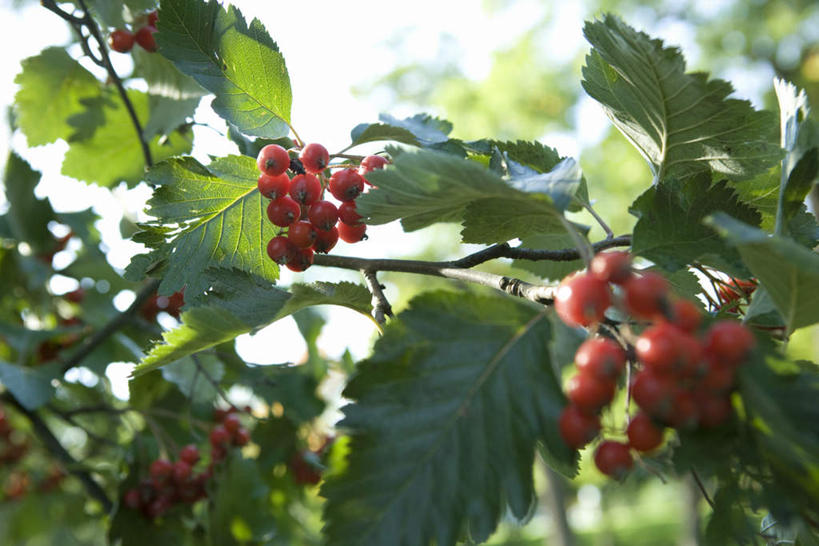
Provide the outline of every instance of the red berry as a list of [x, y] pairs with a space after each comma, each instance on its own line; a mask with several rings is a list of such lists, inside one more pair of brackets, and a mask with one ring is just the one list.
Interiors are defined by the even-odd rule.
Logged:
[[716, 393], [720, 393], [730, 391], [734, 385], [735, 375], [735, 367], [731, 365], [726, 365], [719, 362], [709, 362], [705, 373], [700, 379], [698, 385], [700, 387]]
[[167, 496], [160, 496], [148, 504], [146, 508], [146, 514], [148, 518], [153, 519], [161, 516], [171, 508], [172, 504], [171, 498]]
[[133, 510], [139, 509], [141, 506], [141, 496], [139, 490], [135, 488], [131, 488], [124, 494], [123, 501], [124, 505], [129, 508]]
[[329, 189], [333, 196], [339, 200], [344, 202], [353, 200], [361, 194], [364, 188], [364, 178], [352, 169], [344, 169], [334, 173], [330, 178], [329, 185]]
[[135, 38], [134, 34], [127, 30], [123, 29], [117, 29], [112, 31], [109, 37], [109, 45], [112, 50], [122, 53], [126, 53], [132, 49], [135, 42]]
[[697, 424], [699, 417], [699, 410], [695, 399], [691, 391], [681, 388], [677, 388], [674, 392], [672, 400], [672, 408], [665, 420], [673, 427], [679, 429], [693, 428]]
[[709, 358], [727, 365], [736, 365], [741, 363], [755, 343], [753, 335], [748, 328], [739, 323], [731, 321], [719, 321], [710, 327], [705, 336], [705, 351]]
[[653, 450], [661, 444], [663, 439], [663, 430], [655, 424], [648, 414], [639, 411], [632, 419], [627, 428], [627, 435], [629, 439], [629, 444], [634, 450], [645, 452]]
[[584, 273], [579, 273], [564, 279], [558, 288], [554, 304], [558, 316], [569, 326], [586, 326], [598, 322], [603, 318], [605, 310], [610, 306], [611, 297], [608, 285], [592, 276]]
[[617, 342], [607, 338], [598, 337], [587, 340], [579, 347], [575, 355], [575, 363], [578, 370], [582, 373], [593, 375], [601, 379], [616, 379], [624, 369], [626, 360], [626, 354]]
[[318, 230], [329, 231], [335, 226], [338, 220], [338, 208], [332, 203], [328, 201], [318, 201], [311, 206], [308, 215], [309, 220]]
[[229, 414], [223, 419], [222, 424], [228, 432], [232, 435], [241, 427], [241, 422], [237, 414]]
[[271, 223], [280, 227], [287, 227], [298, 219], [301, 215], [301, 209], [298, 203], [289, 197], [285, 196], [281, 198], [270, 202], [267, 208], [267, 214]]
[[287, 150], [281, 146], [274, 144], [270, 144], [263, 147], [260, 151], [257, 157], [257, 167], [263, 173], [273, 177], [283, 174], [290, 167], [290, 158]]
[[315, 252], [324, 253], [329, 253], [336, 244], [339, 238], [339, 231], [337, 227], [333, 227], [330, 231], [322, 231], [320, 230], [316, 231], [316, 239], [312, 247]]
[[696, 393], [695, 397], [699, 412], [699, 422], [700, 426], [708, 428], [716, 427], [724, 423], [732, 414], [732, 407], [729, 398], [725, 395], [719, 395], [702, 391]]
[[680, 340], [680, 332], [673, 326], [667, 323], [660, 323], [655, 326], [647, 328], [636, 341], [635, 348], [637, 357], [647, 368], [659, 373], [668, 373], [676, 370], [681, 367], [683, 346]]
[[191, 474], [191, 464], [181, 460], [177, 461], [173, 464], [173, 472], [172, 470], [173, 481], [178, 484], [185, 483], [190, 478]]
[[286, 173], [275, 176], [270, 176], [264, 173], [261, 173], [258, 179], [257, 186], [259, 190], [265, 197], [275, 200], [287, 195], [290, 189], [290, 180]]
[[241, 427], [233, 434], [233, 441], [234, 445], [241, 447], [247, 445], [250, 440], [250, 434], [248, 430], [242, 427]]
[[630, 253], [622, 251], [612, 251], [597, 254], [592, 260], [589, 267], [589, 272], [595, 277], [604, 282], [608, 282], [617, 284], [621, 284], [630, 278], [632, 274]]
[[149, 12], [147, 15], [147, 21], [148, 25], [156, 27], [156, 26], [158, 19], [158, 12], [156, 10]]
[[210, 442], [213, 447], [222, 446], [226, 444], [230, 439], [230, 434], [225, 427], [221, 425], [216, 425], [211, 431], [209, 437]]
[[652, 318], [663, 313], [668, 307], [667, 301], [669, 288], [667, 280], [659, 274], [652, 272], [646, 272], [639, 276], [633, 276], [624, 283], [625, 303], [629, 312], [636, 318]]
[[317, 174], [323, 171], [329, 163], [329, 154], [327, 150], [323, 145], [316, 143], [310, 143], [305, 146], [301, 152], [299, 157], [305, 170], [309, 173]]
[[[211, 461], [217, 463], [223, 461], [227, 455], [227, 448], [225, 444], [220, 443], [220, 444], [212, 446], [211, 455]], [[229, 440], [225, 440], [226, 443]]]
[[347, 201], [342, 203], [338, 208], [338, 214], [340, 222], [350, 225], [358, 225], [361, 217], [356, 210], [356, 205], [355, 201]]
[[[361, 176], [364, 177], [371, 171], [384, 168], [388, 161], [385, 157], [376, 155], [371, 155], [366, 157], [362, 160], [358, 171]], [[372, 184], [365, 179], [365, 183]]]
[[604, 441], [598, 447], [594, 455], [595, 464], [602, 473], [616, 479], [622, 479], [631, 468], [633, 464], [633, 460], [629, 450], [629, 446], [620, 442], [610, 441]]
[[561, 436], [567, 445], [574, 449], [578, 449], [584, 446], [594, 439], [599, 432], [601, 427], [599, 419], [596, 415], [589, 415], [584, 413], [575, 406], [569, 405], [564, 408], [559, 419], [559, 428]]
[[185, 446], [180, 450], [179, 455], [179, 459], [186, 462], [190, 465], [194, 465], [199, 460], [200, 456], [199, 450], [197, 446], [193, 444], [190, 444]]
[[158, 49], [154, 36], [157, 30], [154, 26], [146, 25], [137, 30], [135, 37], [136, 44], [137, 43], [147, 51], [154, 52]]
[[671, 306], [669, 318], [670, 322], [685, 332], [692, 333], [696, 331], [699, 327], [702, 319], [702, 315], [698, 307], [692, 301], [680, 299], [675, 301]]
[[295, 247], [302, 248], [306, 248], [311, 247], [316, 239], [316, 230], [311, 223], [303, 221], [294, 222], [289, 228], [288, 233], [288, 239]]
[[63, 295], [64, 299], [70, 302], [75, 303], [81, 303], [85, 296], [85, 289], [79, 288], [75, 290], [67, 293]]
[[593, 375], [582, 373], [578, 373], [571, 378], [567, 384], [566, 393], [570, 401], [582, 411], [589, 414], [596, 413], [610, 402], [613, 398], [615, 390], [615, 382], [609, 379], [601, 379]]
[[292, 260], [293, 261], [289, 261], [285, 264], [288, 269], [295, 272], [300, 272], [305, 270], [312, 265], [314, 258], [314, 251], [310, 248], [297, 248]]
[[288, 237], [278, 236], [272, 239], [268, 244], [267, 249], [268, 256], [275, 262], [280, 265], [283, 265], [287, 263], [293, 258], [296, 248]]
[[348, 243], [355, 243], [365, 239], [367, 224], [360, 224], [353, 226], [341, 222], [338, 226], [339, 236], [342, 240]]
[[149, 470], [151, 477], [155, 478], [160, 481], [170, 477], [173, 469], [173, 466], [171, 462], [165, 459], [156, 459], [151, 465]]
[[636, 376], [631, 386], [631, 393], [633, 398], [638, 406], [653, 416], [663, 418], [671, 411], [674, 388], [674, 383], [669, 377], [656, 374], [649, 370], [642, 370]]
[[316, 176], [309, 174], [301, 174], [296, 176], [291, 180], [290, 187], [290, 196], [298, 203], [306, 205], [311, 205], [319, 200], [321, 193], [321, 184]]

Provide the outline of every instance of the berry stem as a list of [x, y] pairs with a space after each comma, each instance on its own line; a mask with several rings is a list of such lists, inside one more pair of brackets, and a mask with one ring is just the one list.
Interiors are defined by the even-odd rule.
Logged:
[[610, 239], [614, 238], [614, 233], [605, 221], [600, 217], [591, 204], [587, 202], [583, 202], [582, 205], [592, 216], [597, 222], [604, 231], [606, 235], [606, 239]]
[[337, 158], [348, 159], [355, 162], [359, 163], [363, 160], [365, 156], [359, 155], [355, 155], [343, 153], [339, 152], [341, 153], [331, 154], [329, 158]]
[[304, 148], [305, 145], [304, 142], [299, 135], [293, 126], [288, 122], [287, 123], [287, 124], [291, 132], [293, 133], [294, 139], [299, 149]]
[[691, 474], [696, 484], [700, 490], [704, 498], [711, 508], [713, 510], [715, 507], [714, 503], [701, 480], [695, 469], [691, 468]]
[[229, 399], [227, 395], [218, 383], [207, 371], [201, 364], [198, 354], [194, 353], [191, 357], [197, 369], [197, 374], [201, 374], [211, 385], [219, 395], [233, 410], [239, 410]]

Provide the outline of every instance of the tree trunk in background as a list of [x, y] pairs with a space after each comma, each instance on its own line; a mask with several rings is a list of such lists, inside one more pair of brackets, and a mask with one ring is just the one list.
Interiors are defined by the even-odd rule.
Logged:
[[548, 484], [545, 494], [551, 511], [554, 526], [553, 543], [559, 546], [575, 546], [575, 538], [568, 524], [566, 511], [565, 490], [564, 478], [547, 466], [544, 465]]
[[702, 494], [694, 480], [690, 475], [684, 481], [684, 517], [683, 526], [679, 542], [679, 546], [696, 546], [700, 544], [700, 528], [701, 522], [699, 508]]

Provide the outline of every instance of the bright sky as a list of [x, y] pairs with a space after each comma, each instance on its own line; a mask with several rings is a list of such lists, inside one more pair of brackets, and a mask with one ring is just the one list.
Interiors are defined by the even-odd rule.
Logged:
[[[558, 60], [571, 59], [584, 44], [581, 31], [586, 12], [581, 3], [563, 2], [556, 6], [536, 0], [521, 0], [504, 12], [487, 14], [475, 0], [421, 0], [383, 4], [354, 0], [342, 2], [308, 1], [293, 3], [251, 0], [235, 0], [247, 18], [260, 18], [285, 55], [293, 90], [292, 122], [306, 141], [320, 141], [332, 151], [349, 143], [349, 130], [361, 122], [376, 121], [379, 112], [387, 110], [399, 117], [418, 113], [392, 109], [387, 96], [358, 101], [349, 90], [386, 72], [398, 64], [435, 61], [445, 35], [456, 40], [461, 68], [468, 77], [479, 78], [489, 72], [492, 52], [509, 44], [551, 9], [549, 31], [544, 33], [543, 47]], [[63, 142], [27, 151], [23, 135], [16, 135], [12, 146], [45, 175], [36, 192], [42, 197], [48, 196], [57, 211], [80, 210], [92, 203], [103, 216], [101, 230], [111, 251], [109, 261], [122, 268], [141, 247], [119, 239], [119, 209], [137, 216], [150, 193], [144, 186], [126, 193], [121, 187], [113, 193], [60, 176], [60, 154], [67, 148]], [[65, 44], [70, 38], [68, 28], [58, 17], [35, 3], [19, 11], [9, 10], [10, 0], [0, 0], [0, 12], [6, 31], [0, 35], [0, 107], [11, 105], [16, 88], [13, 82], [21, 59], [38, 53], [44, 46]], [[238, 347], [243, 357], [252, 362], [267, 363], [300, 360], [305, 348], [292, 319], [285, 319], [254, 336], [241, 336]], [[338, 356], [348, 347], [357, 359], [367, 354], [375, 332], [371, 321], [351, 311], [334, 308], [328, 311], [329, 322], [319, 343], [328, 354]], [[369, 257], [397, 255], [417, 246], [424, 234], [403, 235], [397, 224], [369, 229], [370, 240], [353, 246], [342, 243], [333, 251]], [[578, 130], [574, 133], [553, 136], [548, 143], [569, 156], [600, 138], [607, 123], [599, 108], [588, 99], [577, 108]], [[683, 47], [690, 59], [698, 54], [691, 30], [684, 25], [633, 21]], [[236, 152], [208, 129], [197, 127], [195, 156], [205, 161], [208, 154], [223, 155]], [[284, 270], [282, 284], [298, 281], [360, 279], [354, 272], [313, 268], [298, 276]], [[224, 125], [205, 107], [200, 107], [196, 119], [223, 129]], [[113, 366], [108, 372], [120, 386], [129, 366]], [[119, 73], [124, 74], [131, 68], [128, 56], [114, 53]], [[9, 144], [7, 129], [0, 131], [0, 158], [5, 158]], [[386, 45], [403, 34], [406, 46], [396, 50]], [[71, 289], [71, 285], [56, 283], [51, 286], [58, 294]], [[394, 287], [387, 285], [387, 296], [395, 296]], [[123, 296], [117, 303], [127, 306], [128, 298]]]

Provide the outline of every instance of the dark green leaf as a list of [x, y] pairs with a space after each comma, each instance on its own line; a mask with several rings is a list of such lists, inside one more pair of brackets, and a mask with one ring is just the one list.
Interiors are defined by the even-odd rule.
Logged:
[[[72, 140], [62, 166], [62, 174], [81, 180], [103, 186], [113, 186], [124, 180], [131, 186], [144, 179], [145, 161], [139, 141], [126, 108], [116, 96], [105, 102], [103, 108], [105, 123], [96, 129], [89, 140]], [[153, 137], [149, 142], [153, 160], [157, 162], [169, 157], [189, 152], [192, 144], [189, 136], [173, 133], [165, 140], [160, 141], [160, 137]], [[129, 90], [128, 95], [140, 120], [144, 121], [149, 118], [149, 96], [136, 90]]]
[[66, 139], [73, 131], [68, 122], [68, 118], [85, 110], [80, 99], [99, 96], [102, 88], [96, 78], [69, 55], [63, 48], [52, 47], [44, 49], [39, 55], [22, 60], [23, 70], [14, 80], [21, 87], [15, 98], [17, 117], [17, 123], [26, 135], [28, 144], [33, 147], [49, 143], [61, 138]]
[[701, 257], [703, 262], [736, 272], [742, 272], [742, 264], [736, 251], [725, 244], [714, 229], [703, 224], [703, 219], [717, 211], [723, 211], [747, 223], [758, 225], [761, 218], [756, 211], [738, 201], [737, 197], [724, 181], [715, 183], [709, 189], [707, 180], [697, 178], [684, 181], [663, 183], [649, 189], [632, 204], [630, 211], [640, 219], [634, 227], [632, 249], [634, 253], [643, 256], [670, 271], [677, 271]]
[[54, 238], [48, 228], [48, 222], [54, 218], [54, 212], [48, 200], [44, 199], [37, 199], [34, 194], [34, 190], [41, 177], [40, 173], [32, 169], [27, 162], [12, 152], [7, 159], [4, 177], [4, 183], [6, 198], [9, 204], [9, 209], [6, 216], [9, 226], [10, 234], [19, 241], [26, 241], [36, 253], [48, 251], [54, 246]]
[[150, 116], [143, 129], [146, 137], [150, 138], [156, 135], [170, 135], [190, 118], [191, 120], [200, 100], [199, 98], [181, 99], [175, 99], [159, 96], [149, 95], [150, 109]]
[[0, 361], [0, 384], [10, 391], [21, 404], [29, 410], [35, 410], [49, 401], [54, 393], [54, 388], [51, 383], [52, 376], [39, 369], [23, 367]]
[[316, 393], [318, 382], [309, 369], [303, 365], [295, 366], [273, 365], [269, 366], [249, 366], [244, 369], [238, 379], [237, 383], [245, 385], [253, 390], [254, 394], [269, 404], [280, 403], [283, 408], [283, 416], [297, 423], [307, 422], [319, 416], [325, 410], [325, 405]]
[[518, 183], [524, 189], [515, 189], [494, 173], [476, 162], [439, 152], [423, 150], [403, 153], [394, 158], [394, 165], [385, 170], [369, 173], [378, 188], [359, 198], [358, 210], [369, 218], [368, 223], [380, 224], [401, 218], [404, 229], [413, 231], [437, 222], [464, 221], [463, 237], [465, 242], [500, 242], [534, 233], [563, 232], [562, 216], [554, 201], [567, 202], [566, 195], [576, 190], [579, 179], [579, 169], [560, 169]]
[[345, 418], [341, 424], [350, 433], [351, 445], [346, 467], [328, 478], [321, 492], [325, 498], [325, 532], [328, 542], [335, 545], [401, 544], [407, 546], [455, 544], [465, 526], [473, 540], [482, 541], [493, 531], [508, 504], [516, 518], [524, 518], [534, 500], [532, 473], [536, 443], [542, 442], [549, 454], [565, 468], [574, 469], [576, 454], [565, 446], [556, 431], [556, 421], [565, 403], [549, 357], [551, 330], [545, 312], [512, 299], [429, 292], [413, 300], [408, 309], [386, 327], [384, 336], [377, 341], [373, 356], [362, 363], [343, 395], [355, 402], [344, 407]]
[[816, 289], [819, 284], [819, 255], [787, 238], [772, 236], [739, 221], [723, 213], [718, 213], [709, 218], [709, 223], [714, 226], [727, 241], [736, 247], [748, 268], [767, 290], [774, 304], [784, 319], [789, 331], [819, 322], [819, 293]]
[[145, 79], [148, 86], [147, 91], [150, 95], [179, 100], [197, 99], [207, 94], [206, 90], [201, 87], [195, 80], [179, 71], [173, 63], [163, 56], [148, 52], [138, 48], [134, 48], [131, 53], [133, 57], [135, 74]]
[[176, 385], [185, 397], [189, 398], [193, 404], [212, 403], [217, 399], [219, 394], [213, 382], [218, 383], [225, 374], [224, 364], [214, 355], [202, 354], [181, 359], [164, 367], [161, 372], [164, 379]]
[[260, 473], [255, 461], [242, 458], [240, 454], [234, 452], [229, 456], [215, 478], [219, 482], [209, 502], [209, 527], [211, 543], [226, 546], [253, 543], [269, 543], [275, 531], [270, 513], [270, 499], [269, 488], [259, 479]]
[[206, 89], [216, 95], [211, 107], [221, 116], [247, 134], [272, 138], [284, 136], [288, 133], [292, 98], [289, 78], [283, 57], [262, 24], [256, 18], [248, 25], [239, 10], [235, 6], [222, 7], [214, 0], [164, 0], [160, 6], [157, 39], [162, 55], [174, 62], [178, 69], [192, 77]]
[[378, 141], [391, 141], [420, 146], [420, 142], [412, 132], [402, 127], [396, 127], [391, 125], [379, 123], [371, 124], [359, 124], [352, 130], [351, 135], [352, 143], [350, 147], [356, 146], [364, 143]]
[[602, 20], [585, 23], [584, 34], [594, 48], [587, 57], [583, 72], [583, 87], [590, 96], [599, 101], [614, 124], [638, 149], [648, 161], [655, 179], [686, 178], [710, 170], [733, 179], [749, 178], [770, 168], [781, 156], [775, 133], [775, 118], [772, 113], [754, 110], [749, 102], [726, 98], [734, 91], [730, 84], [722, 80], [709, 80], [705, 73], [685, 73], [685, 61], [677, 48], [664, 47], [662, 42], [634, 29], [615, 16], [607, 13]]

